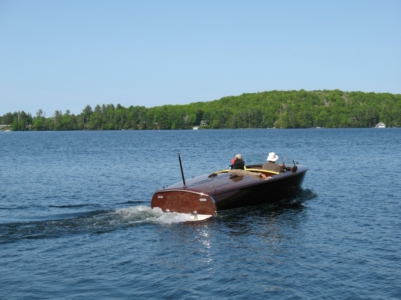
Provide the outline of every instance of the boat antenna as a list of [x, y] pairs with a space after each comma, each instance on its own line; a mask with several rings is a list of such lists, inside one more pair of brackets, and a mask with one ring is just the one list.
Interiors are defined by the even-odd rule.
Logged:
[[180, 154], [179, 152], [178, 155], [180, 166], [182, 177], [184, 187], [183, 185], [183, 187], [186, 188], [186, 185], [183, 171], [181, 159]]
[[292, 170], [292, 173], [295, 173], [297, 170], [296, 162], [293, 160], [294, 165], [291, 170]]

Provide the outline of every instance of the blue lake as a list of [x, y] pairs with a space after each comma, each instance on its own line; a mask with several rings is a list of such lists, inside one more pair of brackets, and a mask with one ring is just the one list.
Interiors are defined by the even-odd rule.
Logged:
[[[382, 129], [217, 130], [177, 131], [0, 132], [0, 299], [306, 299], [401, 299], [401, 129]], [[203, 222], [190, 222], [182, 216], [163, 214], [150, 208], [150, 200], [155, 190], [182, 180], [177, 156], [180, 152], [186, 178], [226, 168], [235, 154], [241, 153], [246, 163], [263, 161], [272, 150], [280, 156], [279, 160], [291, 164], [293, 159], [309, 168], [303, 184], [303, 191], [293, 203], [253, 207], [225, 212]]]

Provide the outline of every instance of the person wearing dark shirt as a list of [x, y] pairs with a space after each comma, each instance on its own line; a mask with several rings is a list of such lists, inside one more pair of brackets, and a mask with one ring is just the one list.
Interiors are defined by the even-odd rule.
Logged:
[[245, 163], [243, 159], [242, 160], [242, 156], [241, 154], [237, 154], [235, 157], [235, 161], [233, 162], [232, 169], [241, 169], [243, 170], [245, 166]]
[[279, 157], [273, 152], [270, 152], [267, 158], [267, 162], [264, 163], [262, 167], [262, 169], [281, 173], [282, 172], [286, 172], [281, 164], [277, 164], [275, 163]]

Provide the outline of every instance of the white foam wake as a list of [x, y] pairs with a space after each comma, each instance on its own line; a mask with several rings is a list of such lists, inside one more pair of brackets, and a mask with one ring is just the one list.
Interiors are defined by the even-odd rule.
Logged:
[[113, 213], [119, 217], [121, 221], [129, 223], [145, 223], [149, 222], [152, 223], [165, 224], [182, 223], [180, 222], [194, 221], [190, 215], [175, 213], [165, 213], [159, 208], [153, 208], [142, 205], [119, 209], [118, 209]]

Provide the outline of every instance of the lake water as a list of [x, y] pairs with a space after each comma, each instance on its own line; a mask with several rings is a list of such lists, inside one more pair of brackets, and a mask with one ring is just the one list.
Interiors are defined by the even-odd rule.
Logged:
[[[401, 299], [401, 129], [228, 130], [160, 131], [0, 132], [0, 299], [295, 299]], [[266, 159], [269, 151], [274, 151], [290, 165], [293, 159], [308, 167], [301, 194], [291, 203], [254, 207], [225, 212], [203, 222], [190, 222], [178, 215], [166, 215], [150, 208], [150, 200], [155, 190], [182, 180], [177, 155], [181, 155], [186, 178], [226, 168], [235, 154], [241, 153], [246, 162]]]

